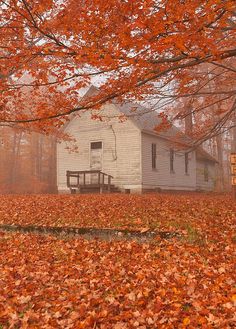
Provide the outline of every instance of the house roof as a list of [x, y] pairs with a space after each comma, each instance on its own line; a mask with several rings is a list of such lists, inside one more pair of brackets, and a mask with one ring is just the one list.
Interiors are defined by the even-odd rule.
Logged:
[[[135, 103], [128, 102], [121, 104], [114, 100], [112, 102], [124, 116], [130, 119], [138, 128], [144, 132], [156, 135], [163, 138], [173, 140], [175, 143], [178, 136], [178, 142], [187, 145], [191, 143], [191, 139], [187, 135], [183, 134], [181, 130], [176, 127], [172, 125], [169, 129], [165, 130], [165, 129], [158, 131], [154, 128], [162, 124], [162, 121], [156, 110], [147, 108], [139, 104]], [[94, 95], [98, 94], [99, 89], [92, 85], [83, 97], [83, 99]]]
[[[139, 104], [128, 102], [121, 104], [114, 100], [112, 102], [124, 116], [130, 119], [142, 132], [159, 137], [166, 139], [178, 145], [187, 146], [191, 147], [192, 143], [192, 140], [178, 128], [172, 124], [168, 129], [160, 129], [160, 131], [154, 129], [160, 125], [161, 128], [162, 121], [156, 110], [150, 109], [144, 107]], [[201, 147], [196, 148], [196, 154], [198, 159], [205, 159], [214, 162], [218, 161]], [[85, 94], [82, 99], [98, 94], [99, 89], [92, 85]]]
[[200, 159], [211, 161], [209, 162], [213, 162], [218, 163], [218, 162], [212, 155], [205, 151], [202, 147], [198, 147], [196, 150], [196, 155], [197, 159], [202, 160]]
[[[134, 123], [141, 131], [167, 139], [175, 143], [186, 145], [191, 145], [191, 139], [180, 130], [176, 126], [172, 125], [167, 129], [161, 128], [162, 124], [162, 121], [156, 110], [146, 108], [138, 104], [132, 103], [126, 103], [121, 105], [116, 103], [116, 105], [120, 111], [126, 116], [131, 119]], [[159, 127], [161, 129], [158, 131]]]
[[[173, 125], [167, 129], [158, 131], [154, 128], [162, 124], [162, 120], [156, 111], [148, 109], [138, 104], [132, 103], [126, 103], [121, 105], [116, 103], [116, 105], [122, 113], [131, 119], [141, 131], [148, 134], [155, 135], [162, 138], [167, 139], [178, 145], [187, 146], [192, 146], [192, 139], [185, 134], [179, 129]], [[201, 147], [196, 148], [196, 155], [197, 159], [204, 159], [213, 162], [218, 162], [216, 159]]]

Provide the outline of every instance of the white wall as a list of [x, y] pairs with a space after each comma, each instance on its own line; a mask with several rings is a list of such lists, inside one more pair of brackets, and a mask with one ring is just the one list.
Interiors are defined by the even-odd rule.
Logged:
[[[121, 188], [133, 189], [138, 192], [141, 188], [141, 168], [140, 164], [141, 154], [140, 142], [141, 143], [140, 131], [129, 119], [121, 123], [117, 117], [120, 114], [114, 105], [108, 104], [103, 107], [103, 110], [96, 112], [113, 118], [107, 119], [103, 122], [97, 120], [91, 119], [91, 112], [89, 111], [81, 114], [81, 117], [75, 117], [66, 128], [65, 132], [69, 133], [77, 139], [78, 153], [71, 153], [66, 150], [66, 144], [62, 143], [57, 145], [57, 165], [58, 169], [57, 174], [58, 187], [59, 191], [67, 190], [66, 183], [66, 170], [90, 170], [90, 142], [99, 141], [103, 141], [103, 156], [102, 171], [113, 176], [112, 183]], [[93, 111], [92, 113], [97, 113]]]
[[[185, 174], [185, 159], [183, 151], [175, 150], [174, 161], [174, 173], [170, 173], [170, 143], [166, 140], [142, 132], [142, 181], [143, 189], [152, 189], [156, 187], [160, 187], [161, 189], [184, 190], [196, 190], [196, 167], [195, 152], [189, 153], [189, 174]], [[156, 143], [157, 145], [156, 169], [152, 169], [152, 153], [151, 148], [152, 143]]]
[[[197, 167], [196, 171], [197, 183], [197, 190], [207, 191], [211, 191], [214, 190], [215, 184], [215, 178], [216, 180], [215, 173], [215, 164], [212, 162], [205, 160], [201, 159], [197, 159]], [[209, 175], [208, 173], [208, 181], [205, 181], [204, 173], [205, 169], [205, 163], [207, 163]]]
[[[115, 177], [111, 182], [122, 189], [131, 189], [131, 192], [138, 192], [156, 188], [178, 190], [191, 190], [202, 189], [209, 190], [213, 189], [214, 183], [214, 166], [209, 166], [209, 182], [204, 182], [204, 166], [198, 159], [198, 168], [196, 168], [196, 159], [195, 152], [190, 153], [189, 168], [189, 173], [185, 175], [185, 160], [183, 151], [175, 150], [174, 163], [174, 173], [170, 173], [170, 143], [166, 140], [156, 136], [141, 132], [134, 123], [130, 120], [120, 123], [118, 117], [120, 113], [113, 104], [108, 104], [103, 107], [102, 111], [97, 113], [106, 115], [106, 120], [102, 122], [98, 120], [92, 120], [90, 111], [85, 112], [74, 118], [65, 128], [65, 132], [69, 133], [77, 139], [78, 149], [78, 153], [71, 153], [67, 150], [64, 142], [57, 145], [57, 179], [59, 192], [68, 190], [66, 186], [66, 170], [90, 170], [90, 142], [97, 141], [103, 141], [103, 156], [102, 171]], [[157, 167], [154, 171], [152, 168], [152, 158], [151, 147], [152, 143], [157, 143]]]

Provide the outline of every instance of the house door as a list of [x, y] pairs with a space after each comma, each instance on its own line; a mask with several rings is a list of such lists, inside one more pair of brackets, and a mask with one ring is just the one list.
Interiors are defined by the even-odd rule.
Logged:
[[[102, 142], [91, 142], [90, 147], [90, 170], [102, 170]], [[93, 184], [97, 184], [98, 182], [98, 174], [91, 174], [91, 178], [90, 183]]]

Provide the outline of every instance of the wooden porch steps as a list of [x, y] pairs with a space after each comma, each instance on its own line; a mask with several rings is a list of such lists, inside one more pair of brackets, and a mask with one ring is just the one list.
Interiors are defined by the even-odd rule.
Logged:
[[80, 187], [80, 189], [76, 188], [74, 190], [72, 186], [71, 192], [72, 194], [81, 193], [79, 194], [96, 193], [119, 193], [121, 192], [119, 188], [117, 186], [113, 185], [110, 186], [110, 191], [108, 191], [108, 188], [104, 186], [102, 191], [100, 190], [100, 186], [99, 186], [95, 184], [90, 184], [92, 185], [87, 185], [83, 187]]
[[74, 194], [78, 193], [82, 194], [93, 193], [119, 193], [121, 192], [119, 188], [112, 184], [110, 186], [110, 191], [108, 191], [108, 186], [104, 186], [102, 190], [102, 192], [99, 185], [97, 184], [86, 184], [86, 186], [82, 186], [78, 189], [77, 187], [71, 187], [71, 193]]
[[67, 186], [72, 194], [81, 193], [119, 193], [120, 189], [113, 184], [111, 184], [112, 176], [103, 172], [100, 170], [86, 170], [84, 171], [67, 171], [66, 175], [67, 177]]

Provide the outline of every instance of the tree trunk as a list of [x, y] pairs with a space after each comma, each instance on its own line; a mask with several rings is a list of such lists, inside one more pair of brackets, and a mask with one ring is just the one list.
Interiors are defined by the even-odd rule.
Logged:
[[192, 110], [192, 106], [190, 103], [187, 107], [185, 119], [185, 134], [191, 137], [193, 130], [193, 119]]
[[[236, 153], [236, 111], [234, 111], [233, 120], [232, 136], [231, 147], [231, 153]], [[234, 185], [233, 187], [232, 185], [232, 190], [233, 198], [236, 199], [236, 185]]]
[[218, 164], [217, 165], [217, 173], [216, 190], [218, 192], [223, 192], [225, 189], [224, 178], [223, 161], [223, 148], [222, 139], [222, 135], [217, 135], [219, 136], [216, 136], [217, 155]]
[[18, 161], [20, 154], [20, 148], [21, 144], [22, 132], [19, 132], [14, 130], [13, 137], [12, 148], [10, 166], [10, 175], [9, 180], [10, 190], [11, 192], [15, 192], [16, 191], [17, 177], [19, 173], [18, 162]]
[[58, 192], [57, 187], [57, 154], [56, 141], [56, 137], [52, 136], [51, 139], [50, 159], [49, 164], [49, 192], [52, 193], [56, 193]]

